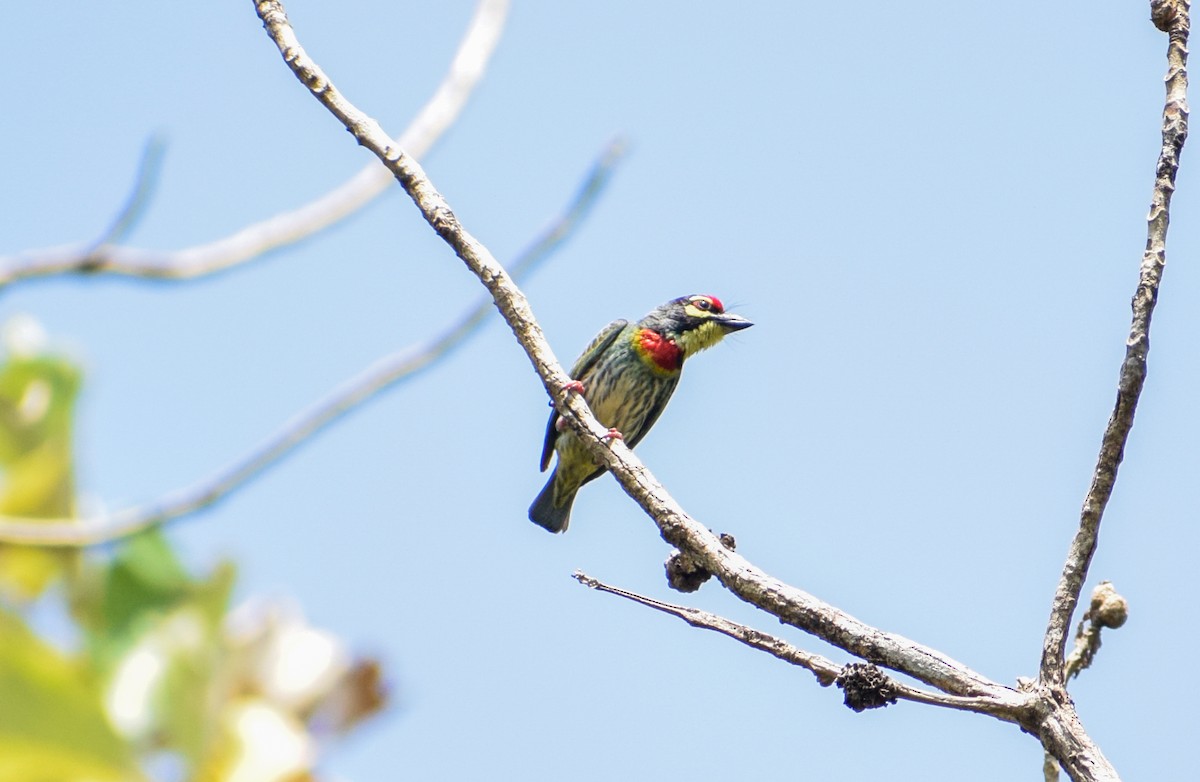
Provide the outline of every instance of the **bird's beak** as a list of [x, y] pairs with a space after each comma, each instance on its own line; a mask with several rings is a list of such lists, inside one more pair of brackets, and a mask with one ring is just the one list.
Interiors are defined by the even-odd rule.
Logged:
[[727, 333], [738, 331], [748, 328], [754, 324], [747, 319], [735, 314], [725, 313], [714, 318], [717, 324]]

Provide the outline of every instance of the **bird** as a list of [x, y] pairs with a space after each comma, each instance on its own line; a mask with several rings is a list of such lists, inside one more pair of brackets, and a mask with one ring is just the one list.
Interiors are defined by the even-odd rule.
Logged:
[[[563, 387], [581, 394], [600, 423], [609, 429], [608, 437], [622, 440], [630, 447], [636, 446], [659, 418], [678, 384], [685, 359], [720, 342], [728, 334], [754, 325], [745, 318], [727, 311], [717, 296], [697, 294], [673, 299], [656, 308], [634, 324], [621, 318], [611, 323], [592, 340], [569, 372], [571, 380]], [[555, 409], [548, 419], [541, 457], [541, 470], [545, 472], [554, 453], [559, 460], [546, 485], [529, 508], [529, 519], [552, 533], [566, 531], [577, 490], [606, 471], [591, 458], [581, 440], [568, 429]]]

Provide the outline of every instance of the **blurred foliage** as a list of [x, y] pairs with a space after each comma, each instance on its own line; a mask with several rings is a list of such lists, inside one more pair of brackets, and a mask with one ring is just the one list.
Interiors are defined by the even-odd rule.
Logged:
[[[21, 344], [22, 327], [18, 325], [9, 341], [17, 342], [0, 371], [0, 468], [4, 473], [4, 482], [0, 490], [0, 514], [36, 518], [59, 518], [74, 515], [74, 488], [71, 457], [71, 425], [73, 408], [80, 383], [80, 372], [68, 361], [51, 356], [27, 354], [32, 346]], [[8, 547], [0, 550], [0, 588], [18, 597], [29, 598], [38, 595], [62, 568], [70, 566], [76, 557], [75, 553]]]
[[[162, 532], [153, 530], [99, 548], [80, 551], [0, 545], [0, 782], [121, 782], [187, 780], [210, 782], [297, 782], [317, 779], [314, 769], [323, 741], [348, 731], [384, 705], [379, 663], [353, 659], [340, 639], [308, 625], [294, 608], [258, 601], [230, 610], [236, 568], [223, 562], [206, 575], [190, 574]], [[0, 514], [27, 520], [72, 518], [75, 514], [71, 426], [82, 375], [75, 363], [45, 351], [37, 324], [21, 320], [4, 328], [5, 355], [0, 366]]]

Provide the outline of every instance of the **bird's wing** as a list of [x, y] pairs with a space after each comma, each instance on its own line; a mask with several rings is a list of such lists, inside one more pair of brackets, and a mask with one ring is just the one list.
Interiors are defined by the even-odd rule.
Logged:
[[619, 319], [612, 322], [595, 337], [576, 361], [570, 373], [572, 379], [579, 379], [590, 369], [594, 366], [600, 355], [613, 344], [620, 332], [628, 325], [628, 321], [624, 319]]
[[[609, 324], [594, 338], [576, 361], [570, 372], [571, 379], [579, 379], [594, 366], [601, 354], [613, 344], [623, 329], [629, 324], [626, 319], [618, 319]], [[548, 421], [541, 458], [540, 468], [543, 472], [547, 469], [559, 432], [556, 427], [558, 416], [557, 410], [553, 410]]]
[[646, 416], [639, 430], [625, 441], [630, 448], [635, 447], [646, 435], [656, 422], [662, 413], [670, 399], [678, 382], [678, 377], [663, 381], [670, 383], [669, 387], [665, 387]]

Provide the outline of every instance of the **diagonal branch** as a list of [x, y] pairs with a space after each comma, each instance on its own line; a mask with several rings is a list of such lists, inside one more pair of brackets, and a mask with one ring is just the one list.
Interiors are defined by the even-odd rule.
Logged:
[[[76, 273], [100, 273], [154, 280], [188, 280], [225, 270], [312, 235], [356, 212], [387, 189], [393, 180], [388, 171], [371, 161], [343, 184], [310, 203], [247, 226], [230, 235], [205, 244], [171, 251], [160, 251], [113, 245], [112, 241], [29, 250], [0, 259], [0, 287], [21, 279]], [[423, 158], [461, 112], [483, 74], [503, 30], [509, 6], [508, 0], [480, 0], [447, 74], [431, 98], [395, 142]]]
[[1100, 451], [1089, 490], [1082, 506], [1080, 524], [1072, 542], [1054, 598], [1043, 645], [1039, 678], [1042, 683], [1057, 689], [1064, 687], [1064, 644], [1096, 546], [1101, 519], [1115, 483], [1146, 375], [1150, 324], [1165, 263], [1165, 244], [1169, 221], [1169, 209], [1179, 165], [1179, 157], [1187, 135], [1188, 114], [1186, 69], [1190, 3], [1186, 0], [1156, 0], [1151, 3], [1156, 25], [1168, 32], [1166, 99], [1163, 111], [1162, 140], [1147, 225], [1147, 241], [1140, 267], [1138, 284], [1132, 300], [1132, 318], [1125, 357], [1120, 369], [1116, 402], [1102, 439]]
[[694, 627], [712, 630], [784, 661], [812, 672], [821, 686], [830, 686], [842, 670], [842, 666], [818, 654], [806, 652], [781, 639], [700, 609], [671, 604], [606, 584], [577, 570], [573, 576], [580, 584], [599, 591], [618, 596], [678, 618]]
[[869, 626], [843, 612], [759, 570], [735, 552], [728, 551], [711, 531], [687, 515], [626, 445], [610, 438], [582, 400], [564, 390], [568, 377], [554, 355], [523, 293], [486, 248], [466, 230], [415, 159], [393, 143], [377, 122], [344, 98], [301, 46], [279, 0], [256, 0], [256, 11], [289, 67], [309, 90], [350, 132], [359, 144], [373, 152], [396, 177], [433, 228], [487, 288], [567, 423], [576, 431], [598, 462], [608, 467], [624, 488], [658, 524], [665, 540], [689, 552], [736, 595], [787, 622], [867, 660], [903, 672], [952, 694], [987, 695], [1022, 703], [1026, 696], [992, 681], [935, 650]]
[[[462, 344], [480, 327], [491, 310], [491, 301], [486, 298], [438, 336], [420, 345], [385, 356], [297, 415], [251, 451], [217, 473], [147, 505], [137, 506], [86, 520], [68, 519], [47, 520], [0, 517], [0, 543], [61, 547], [82, 547], [108, 542], [193, 513], [220, 500], [346, 414], [388, 388], [421, 372]], [[591, 210], [624, 154], [625, 143], [617, 138], [604, 149], [563, 214], [524, 251], [513, 264], [513, 274], [519, 278], [531, 273], [569, 238]]]
[[713, 574], [735, 595], [782, 620], [872, 663], [900, 671], [951, 695], [992, 698], [1026, 731], [1036, 736], [1076, 780], [1117, 780], [1117, 773], [1080, 723], [1069, 699], [1052, 697], [1042, 688], [1030, 687], [1017, 690], [995, 683], [938, 651], [865, 624], [834, 607], [759, 570], [741, 556], [725, 548], [716, 535], [686, 514], [623, 442], [610, 440], [583, 400], [567, 392], [568, 377], [555, 358], [523, 294], [486, 248], [465, 229], [414, 158], [392, 143], [377, 122], [347, 101], [300, 45], [279, 0], [256, 0], [256, 11], [292, 72], [358, 141], [380, 159], [403, 186], [429, 224], [485, 286], [538, 373], [563, 420], [577, 434], [597, 463], [607, 469], [659, 527], [662, 537]]

